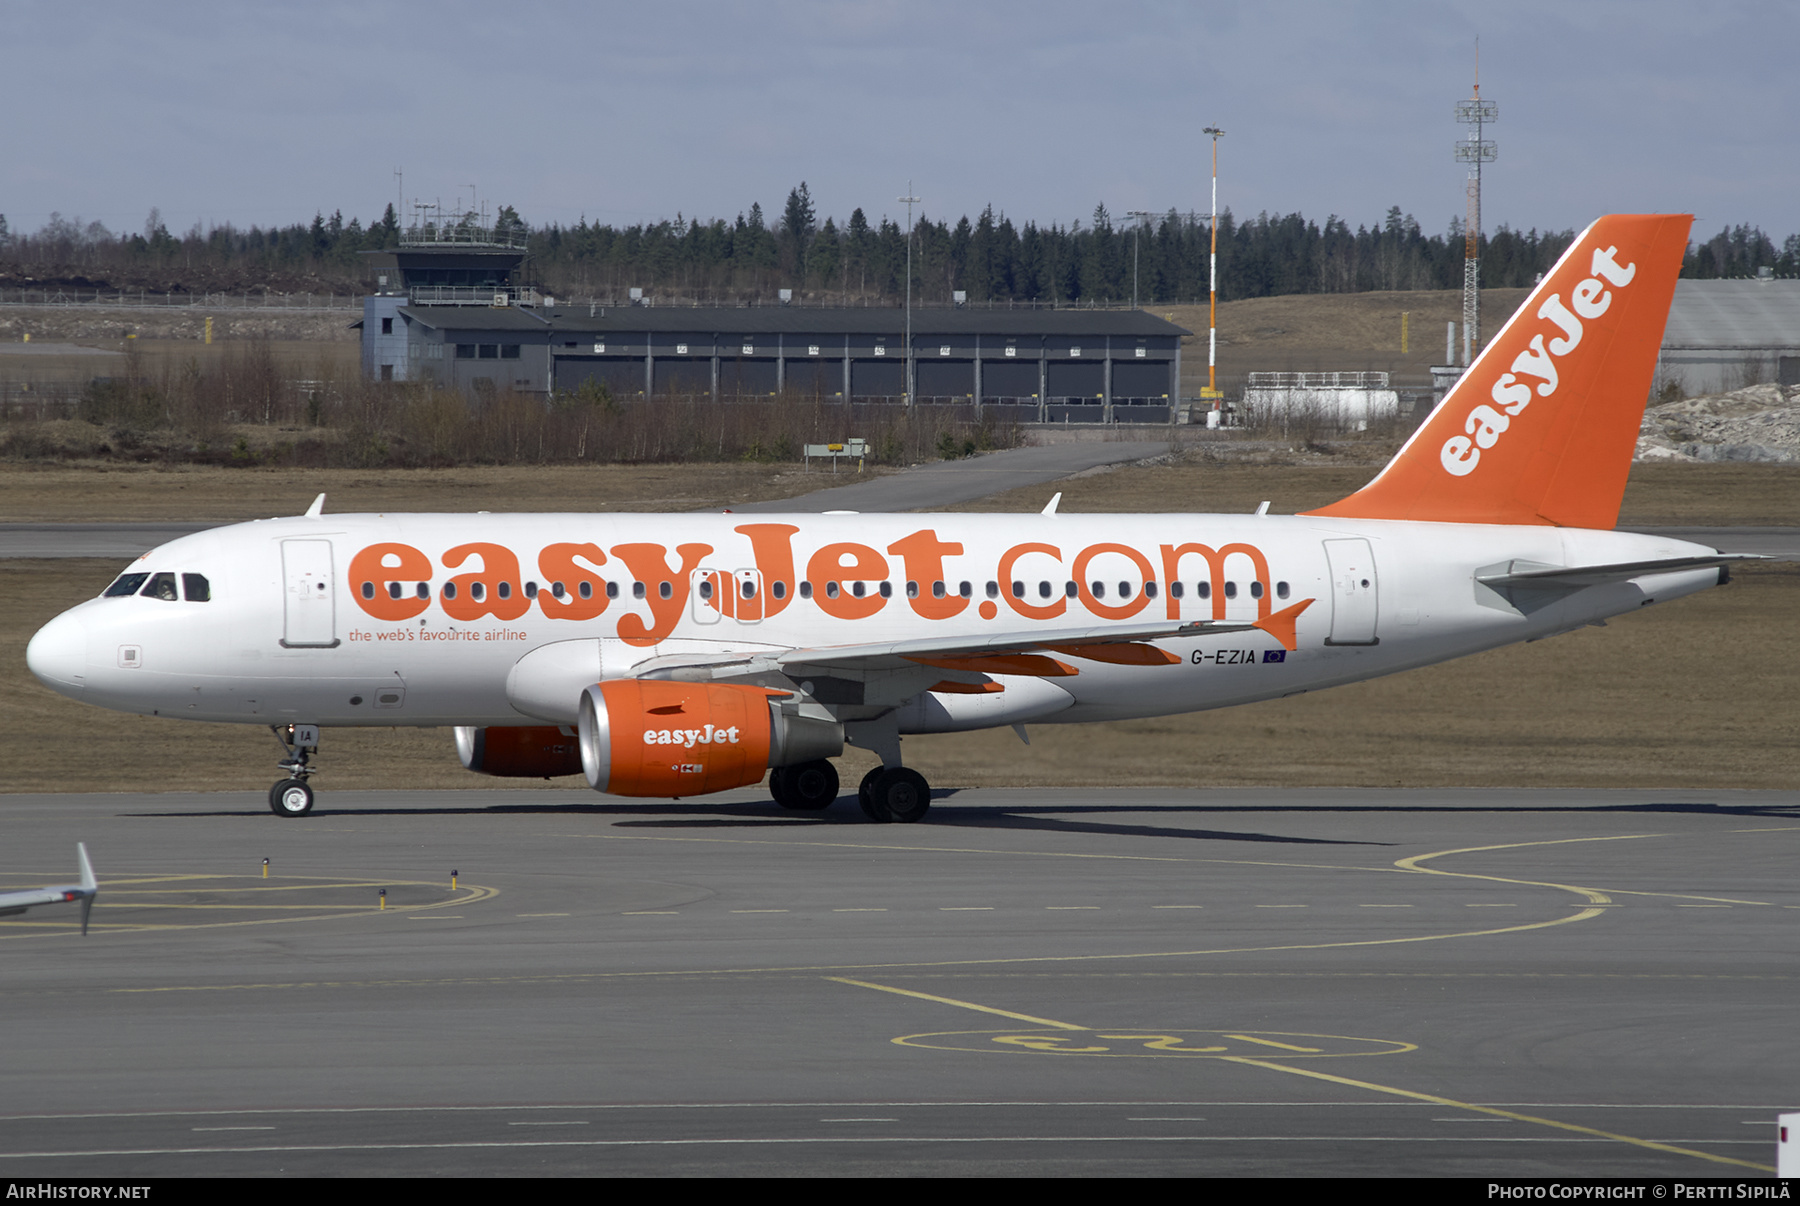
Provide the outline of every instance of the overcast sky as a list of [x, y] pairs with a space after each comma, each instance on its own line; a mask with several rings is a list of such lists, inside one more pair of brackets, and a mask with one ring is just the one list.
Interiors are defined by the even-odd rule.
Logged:
[[4, 6], [6, 65], [0, 76], [0, 208], [15, 231], [37, 230], [53, 211], [136, 231], [153, 205], [177, 234], [198, 223], [279, 226], [337, 210], [368, 223], [404, 188], [406, 199], [513, 204], [531, 224], [595, 219], [617, 225], [688, 215], [733, 217], [758, 201], [772, 220], [792, 186], [807, 180], [820, 217], [900, 215], [909, 177], [927, 215], [953, 220], [990, 204], [1019, 222], [1084, 223], [1101, 201], [1112, 211], [1208, 208], [1208, 125], [1220, 125], [1220, 205], [1245, 218], [1263, 210], [1374, 224], [1395, 204], [1438, 233], [1464, 208], [1464, 169], [1453, 161], [1454, 102], [1469, 95], [1479, 34], [1482, 95], [1498, 103], [1498, 161], [1487, 170], [1483, 227], [1570, 229], [1605, 211], [1694, 211], [1701, 237], [1741, 221], [1781, 238], [1800, 231], [1800, 159], [1792, 126], [1800, 108], [1800, 5], [1791, 0], [1382, 2], [1318, 0], [1114, 4], [924, 0], [602, 3], [130, 3], [11, 3]]

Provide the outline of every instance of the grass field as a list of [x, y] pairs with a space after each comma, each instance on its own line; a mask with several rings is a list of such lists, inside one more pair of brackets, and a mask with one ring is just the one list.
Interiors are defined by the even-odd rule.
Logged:
[[[1800, 566], [1772, 565], [1736, 571], [1732, 585], [1565, 636], [1329, 691], [1210, 713], [1088, 726], [1033, 726], [1034, 745], [1022, 746], [1010, 731], [906, 739], [907, 758], [937, 785], [1219, 785], [1789, 787], [1800, 774], [1800, 643], [1793, 639]], [[671, 469], [473, 470], [341, 475], [256, 470], [0, 472], [0, 517], [48, 519], [230, 519], [298, 511], [321, 488], [332, 492], [333, 509], [549, 509], [712, 504], [758, 488], [775, 498], [819, 483], [753, 466]], [[275, 777], [276, 745], [263, 728], [190, 724], [104, 712], [55, 695], [29, 677], [22, 652], [31, 633], [54, 614], [100, 589], [119, 569], [114, 561], [14, 561], [0, 561], [0, 791], [229, 789], [260, 793]], [[1250, 510], [1265, 497], [1287, 512], [1337, 498], [1368, 479], [1369, 466], [1222, 466], [1197, 461], [1169, 466], [1131, 467], [1010, 493], [968, 510], [1036, 510], [1056, 488], [1070, 511]], [[1789, 524], [1800, 511], [1800, 473], [1769, 466], [1640, 466], [1626, 497], [1627, 523]], [[318, 788], [505, 786], [459, 769], [447, 730], [331, 730], [325, 737]], [[851, 783], [873, 759], [851, 750], [840, 765]]]

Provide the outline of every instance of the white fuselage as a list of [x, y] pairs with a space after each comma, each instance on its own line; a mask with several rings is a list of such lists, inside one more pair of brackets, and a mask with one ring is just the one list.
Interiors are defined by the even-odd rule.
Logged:
[[129, 572], [204, 577], [206, 601], [133, 594], [89, 600], [59, 616], [34, 637], [27, 656], [37, 677], [68, 696], [121, 711], [209, 721], [268, 724], [509, 726], [571, 722], [580, 686], [658, 657], [847, 646], [925, 638], [994, 637], [1168, 619], [1250, 621], [1312, 600], [1296, 615], [1293, 648], [1261, 629], [1150, 642], [1179, 660], [1142, 666], [1063, 657], [1077, 673], [1049, 679], [989, 674], [1005, 692], [892, 700], [902, 732], [1121, 719], [1215, 708], [1356, 681], [1570, 629], [1716, 584], [1716, 567], [1657, 574], [1565, 592], [1524, 612], [1475, 580], [1495, 567], [1615, 564], [1702, 555], [1712, 550], [1663, 537], [1561, 528], [1239, 515], [882, 515], [330, 515], [243, 523], [182, 538], [144, 554]]

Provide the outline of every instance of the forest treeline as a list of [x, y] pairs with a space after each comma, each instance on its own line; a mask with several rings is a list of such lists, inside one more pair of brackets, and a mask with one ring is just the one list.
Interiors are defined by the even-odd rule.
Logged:
[[[814, 304], [898, 304], [905, 289], [907, 241], [903, 226], [886, 215], [872, 224], [859, 207], [844, 221], [819, 218], [803, 182], [773, 219], [756, 204], [733, 220], [687, 218], [618, 227], [602, 223], [529, 225], [508, 205], [500, 208], [495, 226], [526, 241], [528, 276], [544, 290], [563, 297], [614, 299], [635, 287], [664, 302], [767, 301], [783, 288]], [[947, 303], [957, 290], [982, 303], [1101, 304], [1187, 302], [1206, 296], [1210, 232], [1206, 215], [1167, 213], [1148, 220], [1119, 220], [1100, 204], [1089, 219], [1066, 225], [1016, 222], [991, 207], [953, 222], [920, 215], [914, 227], [912, 279], [915, 301]], [[402, 231], [391, 204], [375, 222], [319, 214], [308, 224], [268, 228], [221, 225], [173, 236], [154, 209], [140, 232], [125, 234], [56, 214], [36, 233], [11, 232], [0, 214], [0, 283], [172, 291], [330, 289], [355, 293], [373, 276], [361, 252], [397, 247]], [[1458, 288], [1462, 283], [1464, 239], [1459, 218], [1441, 234], [1428, 234], [1396, 205], [1380, 223], [1354, 227], [1335, 214], [1320, 224], [1297, 213], [1238, 220], [1228, 209], [1218, 217], [1219, 293], [1226, 300], [1286, 294]], [[1759, 228], [1738, 224], [1688, 248], [1683, 277], [1748, 277], [1767, 267], [1781, 277], [1800, 276], [1800, 233], [1778, 244]], [[1486, 287], [1524, 287], [1549, 268], [1574, 237], [1574, 231], [1519, 231], [1503, 224], [1480, 240], [1482, 282]]]

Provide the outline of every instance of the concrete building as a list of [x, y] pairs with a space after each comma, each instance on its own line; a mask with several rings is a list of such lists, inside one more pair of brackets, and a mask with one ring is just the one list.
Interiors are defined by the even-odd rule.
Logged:
[[863, 308], [442, 307], [404, 306], [395, 315], [408, 343], [409, 379], [434, 379], [472, 390], [574, 391], [590, 380], [620, 400], [693, 395], [727, 399], [787, 393], [905, 404], [961, 404], [999, 408], [1026, 422], [1168, 422], [1177, 387], [1182, 328], [1138, 311], [914, 309], [909, 357], [902, 310]]
[[519, 280], [524, 251], [485, 229], [466, 224], [410, 231], [397, 251], [371, 254], [379, 275], [377, 293], [365, 299], [362, 332], [363, 372], [371, 381], [438, 381], [477, 394], [506, 390], [546, 395], [594, 383], [621, 400], [689, 396], [730, 399], [789, 393], [872, 402], [970, 405], [1027, 422], [1168, 422], [1178, 404], [1181, 327], [1136, 310], [914, 308], [908, 348], [905, 311], [896, 308], [708, 307], [558, 305]]
[[1800, 384], [1800, 280], [1784, 279], [1693, 280], [1678, 280], [1659, 359], [1658, 386], [1674, 382], [1689, 396], [1718, 393], [1761, 382]]

